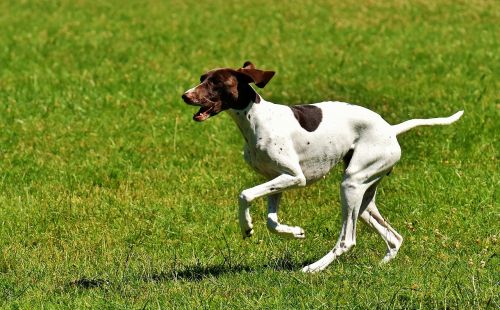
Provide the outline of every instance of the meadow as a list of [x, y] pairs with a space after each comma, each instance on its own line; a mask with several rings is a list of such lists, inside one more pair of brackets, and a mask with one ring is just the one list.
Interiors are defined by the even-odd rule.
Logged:
[[[90, 1], [8, 1], [0, 1], [0, 308], [15, 309], [63, 308], [150, 309], [246, 309], [370, 309], [499, 309], [500, 301], [498, 169], [500, 89], [500, 3], [488, 0], [346, 1], [219, 1]], [[378, 204], [382, 214], [405, 239], [397, 258], [383, 267], [378, 264], [386, 249], [382, 240], [363, 223], [358, 226], [357, 246], [321, 273], [302, 274], [301, 267], [325, 255], [334, 245], [340, 230], [339, 183], [343, 170], [339, 165], [325, 181], [284, 194], [280, 216], [284, 222], [305, 228], [305, 240], [286, 240], [267, 232], [265, 199], [260, 199], [252, 206], [255, 234], [251, 239], [242, 240], [237, 220], [237, 198], [240, 191], [263, 180], [247, 167], [242, 157], [243, 140], [231, 119], [224, 113], [201, 124], [191, 121], [196, 109], [183, 103], [180, 94], [197, 83], [202, 72], [217, 67], [239, 68], [246, 60], [278, 73], [260, 94], [272, 102], [290, 104], [335, 100], [359, 104], [378, 112], [393, 125], [407, 119], [446, 116], [465, 109], [463, 119], [450, 126], [417, 129], [398, 137], [404, 154], [392, 173], [379, 185]]]

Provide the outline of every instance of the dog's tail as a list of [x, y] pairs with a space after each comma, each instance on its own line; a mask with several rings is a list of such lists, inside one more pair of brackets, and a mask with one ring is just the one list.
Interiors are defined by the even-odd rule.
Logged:
[[463, 115], [464, 111], [462, 110], [448, 117], [439, 118], [423, 119], [415, 119], [409, 120], [393, 126], [392, 127], [397, 136], [398, 135], [418, 126], [423, 126], [444, 125], [448, 125], [456, 121]]

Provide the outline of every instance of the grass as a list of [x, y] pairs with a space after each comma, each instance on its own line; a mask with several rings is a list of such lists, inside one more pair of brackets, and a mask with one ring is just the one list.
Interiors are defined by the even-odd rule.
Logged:
[[[499, 3], [494, 1], [439, 1], [421, 0], [412, 2], [302, 1], [287, 2], [251, 1], [4, 1], [0, 2], [0, 271], [0, 306], [4, 308], [336, 308], [499, 308], [498, 186], [500, 56]], [[323, 256], [335, 243], [340, 227], [339, 193], [340, 167], [326, 181], [284, 194], [282, 221], [305, 227], [307, 238], [303, 241], [280, 239], [266, 231], [264, 199], [252, 208], [257, 234], [250, 240], [241, 240], [236, 215], [237, 194], [262, 180], [245, 166], [240, 153], [243, 140], [227, 115], [221, 115], [199, 125], [190, 120], [194, 110], [181, 102], [180, 93], [194, 85], [203, 71], [222, 66], [237, 67], [249, 59], [262, 68], [276, 70], [278, 74], [260, 94], [276, 103], [307, 103], [330, 99], [357, 103], [377, 111], [392, 124], [414, 117], [445, 116], [464, 108], [465, 116], [453, 126], [415, 129], [400, 138], [404, 156], [392, 174], [381, 184], [378, 199], [380, 211], [406, 239], [397, 258], [386, 267], [377, 266], [385, 250], [382, 240], [363, 225], [358, 226], [358, 245], [324, 272], [312, 275], [299, 273], [300, 267]]]

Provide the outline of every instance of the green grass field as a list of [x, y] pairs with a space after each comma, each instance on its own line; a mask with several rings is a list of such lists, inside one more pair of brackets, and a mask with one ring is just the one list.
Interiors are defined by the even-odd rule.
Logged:
[[[0, 308], [129, 308], [326, 309], [405, 308], [499, 309], [499, 177], [498, 160], [500, 124], [500, 4], [495, 1], [261, 1], [17, 1], [0, 1]], [[200, 74], [215, 67], [237, 67], [251, 59], [260, 68], [278, 71], [275, 77], [261, 93], [267, 100], [285, 104], [310, 103], [330, 99], [359, 104], [378, 112], [392, 124], [411, 118], [446, 116], [464, 108], [464, 118], [451, 126], [416, 129], [400, 137], [403, 159], [379, 187], [378, 204], [382, 213], [405, 240], [397, 258], [385, 267], [377, 264], [386, 251], [383, 241], [363, 223], [358, 226], [358, 246], [319, 274], [302, 274], [299, 268], [323, 256], [335, 244], [340, 228], [339, 186], [341, 167], [320, 183], [284, 194], [281, 220], [305, 228], [306, 240], [284, 240], [267, 232], [265, 199], [258, 200], [252, 209], [256, 233], [252, 239], [241, 240], [237, 219], [237, 196], [241, 190], [263, 181], [245, 165], [241, 155], [243, 140], [229, 116], [222, 114], [201, 124], [190, 120], [196, 109], [183, 103], [179, 95], [197, 82]]]

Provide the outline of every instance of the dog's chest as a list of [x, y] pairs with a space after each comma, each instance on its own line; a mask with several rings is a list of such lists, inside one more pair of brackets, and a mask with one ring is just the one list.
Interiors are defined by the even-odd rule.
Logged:
[[280, 174], [280, 172], [277, 166], [277, 162], [276, 158], [279, 154], [279, 152], [284, 152], [283, 146], [278, 146], [279, 142], [273, 141], [270, 137], [249, 135], [248, 139], [248, 143], [245, 144], [244, 149], [244, 159], [251, 167], [259, 173], [267, 177], [274, 177]]
[[343, 153], [347, 151], [351, 142], [345, 143], [344, 137], [338, 134], [335, 128], [328, 119], [330, 115], [325, 113], [327, 120], [313, 131], [308, 131], [301, 126], [299, 122], [294, 116], [292, 110], [288, 107], [276, 105], [258, 105], [249, 110], [240, 112], [233, 115], [245, 139], [244, 156], [245, 161], [257, 172], [269, 178], [273, 178], [281, 174], [297, 170], [297, 163], [309, 183], [320, 179], [325, 176], [342, 157]]
[[291, 139], [270, 133], [255, 136], [250, 135], [244, 149], [244, 159], [255, 171], [269, 178], [273, 178], [292, 169], [287, 168], [294, 167], [298, 163], [302, 172], [309, 183], [323, 178], [340, 159], [342, 156], [336, 148], [334, 144], [324, 143], [324, 139], [316, 139], [306, 138], [307, 134], [302, 135], [300, 138]]

